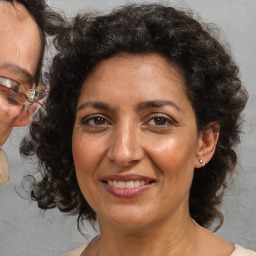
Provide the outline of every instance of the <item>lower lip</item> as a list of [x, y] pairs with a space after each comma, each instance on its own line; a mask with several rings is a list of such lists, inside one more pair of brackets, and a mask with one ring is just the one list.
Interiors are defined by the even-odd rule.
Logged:
[[108, 185], [110, 184], [104, 183], [103, 184], [104, 186], [107, 191], [111, 194], [117, 197], [124, 198], [132, 198], [141, 195], [147, 191], [153, 185], [152, 183], [137, 187], [133, 188], [119, 188]]

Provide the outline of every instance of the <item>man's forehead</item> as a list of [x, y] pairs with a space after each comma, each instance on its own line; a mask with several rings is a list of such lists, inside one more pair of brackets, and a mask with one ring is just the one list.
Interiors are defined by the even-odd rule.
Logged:
[[[41, 37], [40, 30], [37, 24], [34, 19], [22, 4], [16, 3], [12, 3], [0, 0], [0, 52], [1, 66], [3, 62], [6, 67], [6, 63], [11, 67], [19, 67], [18, 69], [6, 69], [1, 68], [2, 72], [8, 71], [7, 74], [13, 74], [15, 70], [15, 74], [21, 73], [16, 71], [25, 71], [30, 77], [34, 77], [38, 63], [41, 47]], [[25, 72], [21, 72], [22, 76]]]
[[5, 1], [0, 1], [0, 20], [4, 21], [4, 18], [10, 16], [14, 19], [19, 19], [20, 21], [30, 18], [28, 19], [32, 19], [32, 18], [27, 10], [22, 4], [15, 2], [13, 3]]
[[[35, 33], [39, 39], [41, 36], [40, 30], [36, 22], [29, 12], [28, 11], [22, 4], [15, 2], [14, 3], [0, 0], [0, 29], [1, 33], [5, 32], [10, 33], [8, 32], [13, 33], [13, 31], [16, 31], [16, 36], [18, 31], [20, 31], [19, 33], [23, 34], [30, 33]], [[6, 34], [2, 34], [2, 36], [6, 36]]]

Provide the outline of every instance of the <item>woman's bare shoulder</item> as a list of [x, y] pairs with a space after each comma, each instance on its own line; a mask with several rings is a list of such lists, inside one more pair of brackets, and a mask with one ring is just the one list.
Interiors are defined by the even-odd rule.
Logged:
[[233, 251], [235, 250], [235, 246], [231, 243], [225, 240], [213, 233], [197, 224], [197, 229], [198, 245], [198, 249], [199, 255], [206, 255], [213, 256], [217, 255], [222, 256], [232, 255]]

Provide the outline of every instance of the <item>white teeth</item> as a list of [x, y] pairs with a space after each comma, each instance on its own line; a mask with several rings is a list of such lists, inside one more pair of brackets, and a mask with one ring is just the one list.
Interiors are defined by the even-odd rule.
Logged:
[[126, 187], [126, 183], [123, 181], [118, 181], [118, 188], [125, 188]]
[[108, 180], [107, 183], [111, 186], [118, 188], [133, 188], [145, 185], [146, 183], [146, 182], [142, 180], [143, 181], [138, 180], [125, 181]]
[[127, 183], [126, 181], [125, 187], [128, 188], [134, 188], [134, 181], [128, 181]]
[[141, 186], [142, 181], [136, 180], [135, 179], [134, 186], [134, 187], [138, 187]]

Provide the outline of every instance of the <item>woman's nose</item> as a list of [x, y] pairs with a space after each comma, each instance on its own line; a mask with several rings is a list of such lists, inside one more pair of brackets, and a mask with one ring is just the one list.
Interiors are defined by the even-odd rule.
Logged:
[[110, 160], [121, 166], [129, 166], [138, 162], [144, 157], [144, 151], [143, 147], [141, 143], [141, 131], [136, 127], [131, 125], [127, 125], [122, 127], [117, 127], [113, 134], [111, 137], [110, 147], [108, 151], [108, 156]]

